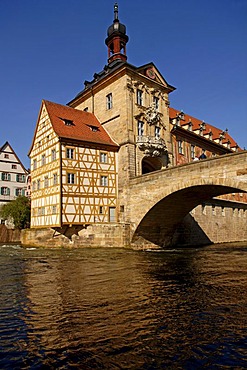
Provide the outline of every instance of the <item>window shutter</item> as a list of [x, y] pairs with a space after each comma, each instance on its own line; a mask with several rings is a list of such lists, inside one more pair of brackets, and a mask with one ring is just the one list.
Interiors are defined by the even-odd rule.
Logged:
[[25, 189], [23, 187], [22, 192], [22, 196], [25, 196]]
[[19, 182], [19, 175], [17, 173], [16, 177], [16, 181]]
[[10, 188], [7, 188], [7, 195], [10, 195]]
[[8, 174], [8, 181], [11, 181], [11, 176], [12, 175]]
[[4, 173], [2, 173], [1, 176], [2, 182], [4, 179]]
[[3, 187], [1, 187], [1, 195], [3, 195]]

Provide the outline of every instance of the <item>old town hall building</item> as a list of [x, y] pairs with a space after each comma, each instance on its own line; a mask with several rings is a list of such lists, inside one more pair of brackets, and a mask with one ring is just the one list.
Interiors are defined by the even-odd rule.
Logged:
[[29, 154], [31, 161], [32, 195], [32, 207], [31, 228], [49, 227], [62, 231], [67, 227], [105, 223], [118, 223], [125, 222], [125, 208], [128, 204], [128, 193], [126, 184], [130, 178], [165, 168], [184, 164], [198, 159], [202, 154], [207, 158], [238, 151], [238, 145], [226, 130], [222, 130], [176, 109], [170, 107], [169, 95], [175, 88], [168, 83], [154, 64], [150, 63], [137, 67], [128, 63], [126, 48], [128, 40], [125, 26], [119, 21], [117, 4], [114, 5], [114, 22], [108, 29], [105, 42], [108, 50], [108, 62], [101, 72], [94, 74], [92, 81], [85, 81], [85, 87], [66, 106], [44, 100], [41, 106], [32, 145]]

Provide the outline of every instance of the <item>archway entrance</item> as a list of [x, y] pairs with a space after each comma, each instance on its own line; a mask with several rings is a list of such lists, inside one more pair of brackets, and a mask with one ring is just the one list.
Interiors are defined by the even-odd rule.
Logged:
[[161, 159], [157, 157], [150, 157], [146, 158], [143, 158], [142, 163], [142, 174], [146, 174], [155, 171], [160, 170], [162, 167]]

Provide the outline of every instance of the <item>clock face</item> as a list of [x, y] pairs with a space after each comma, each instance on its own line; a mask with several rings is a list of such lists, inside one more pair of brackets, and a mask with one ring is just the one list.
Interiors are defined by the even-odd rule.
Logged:
[[146, 70], [146, 74], [149, 78], [154, 79], [155, 79], [155, 73], [153, 69], [151, 68], [150, 68]]

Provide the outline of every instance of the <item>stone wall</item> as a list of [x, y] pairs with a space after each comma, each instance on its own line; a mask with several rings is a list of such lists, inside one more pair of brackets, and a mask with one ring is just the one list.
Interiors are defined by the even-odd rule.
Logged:
[[68, 229], [56, 230], [50, 228], [30, 229], [21, 230], [21, 243], [25, 246], [50, 247], [72, 247], [76, 248], [81, 247], [129, 247], [130, 233], [130, 228], [128, 224], [97, 224], [91, 225], [86, 228], [73, 227]]
[[7, 228], [4, 224], [1, 224], [0, 227], [0, 243], [19, 243], [20, 241], [20, 230], [15, 229], [11, 229]]

